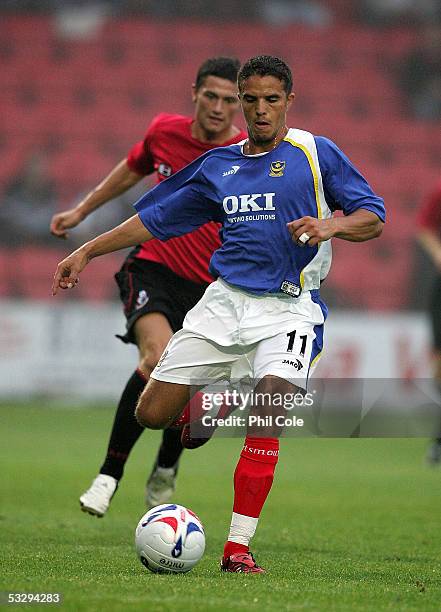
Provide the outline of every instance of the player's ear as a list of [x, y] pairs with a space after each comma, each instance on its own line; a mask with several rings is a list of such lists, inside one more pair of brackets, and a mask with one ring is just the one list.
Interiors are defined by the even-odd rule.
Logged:
[[295, 99], [295, 97], [296, 97], [294, 92], [291, 92], [287, 97], [287, 107], [289, 108]]
[[193, 103], [195, 103], [197, 99], [197, 90], [196, 85], [194, 82], [192, 85], [192, 99]]

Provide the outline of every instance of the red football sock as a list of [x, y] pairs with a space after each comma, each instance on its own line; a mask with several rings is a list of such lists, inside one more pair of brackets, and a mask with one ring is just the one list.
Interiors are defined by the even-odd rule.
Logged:
[[260, 513], [270, 491], [279, 454], [279, 440], [275, 438], [256, 438], [247, 436], [234, 476], [234, 499], [232, 524], [230, 530], [229, 539], [225, 545], [224, 552], [225, 557], [235, 553], [248, 551], [248, 542], [254, 533]]
[[[205, 401], [210, 401], [210, 398], [205, 395], [202, 391], [196, 393], [190, 401], [185, 407], [182, 413], [171, 425], [172, 428], [180, 428], [186, 425], [194, 422], [200, 419], [207, 411], [207, 409], [211, 407], [211, 404], [205, 405], [204, 398], [205, 396]], [[225, 418], [231, 414], [238, 406], [224, 404], [221, 405], [217, 414], [217, 418]]]
[[226, 403], [226, 400], [220, 407], [216, 417], [219, 419], [224, 419], [226, 418], [238, 408], [238, 405], [234, 405], [232, 402]]
[[201, 392], [197, 392], [192, 398], [186, 405], [181, 415], [175, 419], [169, 427], [176, 428], [180, 428], [187, 424], [191, 423], [199, 419], [205, 413], [203, 400], [205, 395]]
[[232, 555], [232, 554], [241, 553], [245, 553], [249, 552], [249, 546], [247, 545], [243, 545], [235, 542], [227, 541], [224, 546], [224, 551], [223, 556], [226, 558]]
[[240, 514], [257, 518], [259, 517], [263, 506], [270, 491], [273, 481], [275, 468], [278, 461], [279, 449], [279, 440], [275, 438], [256, 438], [247, 436], [234, 474], [234, 500], [233, 511]]

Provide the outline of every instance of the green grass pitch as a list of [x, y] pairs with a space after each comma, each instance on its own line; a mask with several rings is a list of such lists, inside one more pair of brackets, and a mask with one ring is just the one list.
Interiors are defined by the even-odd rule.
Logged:
[[100, 520], [80, 512], [78, 498], [94, 476], [101, 462], [112, 417], [112, 408], [70, 409], [39, 405], [1, 406], [2, 434], [1, 536], [2, 590], [10, 592], [62, 592], [64, 610], [226, 611], [309, 610], [439, 610], [441, 606], [441, 484], [441, 471], [425, 466], [426, 440], [284, 439], [274, 486], [262, 516], [252, 547], [257, 559], [269, 572], [263, 576], [219, 574], [218, 562], [229, 522], [232, 498], [232, 475], [241, 446], [241, 439], [218, 439], [183, 456], [175, 500], [198, 512], [207, 530], [207, 552], [200, 563], [190, 574], [170, 576], [149, 574], [133, 554], [133, 531], [144, 510], [144, 485], [159, 439], [159, 432], [145, 432], [127, 465], [126, 474], [107, 516]]

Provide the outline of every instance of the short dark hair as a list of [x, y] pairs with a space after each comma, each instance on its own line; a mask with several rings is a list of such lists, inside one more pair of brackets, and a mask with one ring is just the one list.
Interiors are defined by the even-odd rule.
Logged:
[[274, 76], [284, 83], [284, 88], [287, 95], [291, 93], [293, 86], [293, 79], [291, 71], [288, 65], [278, 57], [266, 55], [254, 57], [245, 62], [238, 74], [238, 84], [240, 89], [243, 82], [250, 77], [254, 75], [265, 76]]
[[206, 77], [213, 76], [225, 79], [230, 81], [236, 84], [237, 76], [240, 66], [239, 59], [227, 57], [216, 57], [207, 59], [199, 68], [197, 73], [195, 85], [196, 89], [199, 89], [203, 84]]

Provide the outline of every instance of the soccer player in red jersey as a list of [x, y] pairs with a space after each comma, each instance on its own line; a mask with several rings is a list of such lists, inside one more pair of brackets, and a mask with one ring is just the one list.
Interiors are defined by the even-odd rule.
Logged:
[[[436, 273], [430, 298], [429, 309], [432, 327], [432, 335], [434, 359], [434, 379], [441, 394], [441, 181], [439, 181], [432, 190], [427, 194], [422, 203], [417, 220], [418, 226], [418, 240], [427, 253], [433, 263]], [[434, 465], [441, 463], [441, 422], [437, 434], [429, 450], [428, 461]]]
[[[220, 246], [217, 223], [208, 223], [192, 233], [166, 242], [155, 240], [141, 244], [131, 251], [116, 277], [127, 320], [127, 332], [121, 339], [127, 343], [135, 343], [139, 350], [139, 363], [123, 391], [116, 413], [104, 462], [91, 486], [80, 498], [81, 509], [97, 516], [104, 515], [123, 475], [125, 462], [143, 430], [134, 417], [137, 400], [173, 333], [180, 329], [185, 315], [201, 298], [207, 286], [213, 279], [207, 269], [213, 252]], [[207, 151], [215, 147], [236, 143], [246, 138], [246, 134], [232, 123], [239, 106], [236, 81], [239, 64], [237, 59], [218, 57], [206, 61], [200, 66], [192, 90], [192, 96], [195, 107], [194, 117], [189, 117], [162, 113], [153, 119], [143, 140], [134, 145], [127, 157], [117, 164], [110, 174], [74, 208], [55, 215], [51, 222], [51, 232], [58, 237], [66, 238], [68, 229], [75, 227], [92, 212], [135, 185], [146, 175], [156, 173], [159, 183]], [[146, 488], [146, 503], [150, 507], [169, 501], [174, 491], [178, 461], [183, 449], [180, 439], [181, 431], [167, 428]]]

